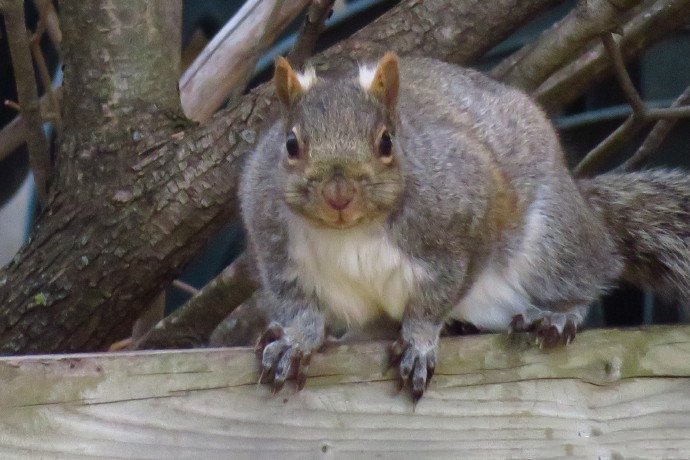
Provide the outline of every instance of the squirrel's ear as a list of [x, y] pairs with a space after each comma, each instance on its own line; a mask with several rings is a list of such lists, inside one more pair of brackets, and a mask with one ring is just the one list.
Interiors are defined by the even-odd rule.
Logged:
[[294, 102], [298, 100], [301, 95], [303, 90], [297, 75], [292, 68], [287, 60], [282, 57], [278, 57], [275, 62], [275, 67], [273, 79], [276, 93], [280, 100], [286, 107], [290, 107]]
[[377, 64], [374, 76], [369, 87], [369, 91], [382, 103], [390, 110], [394, 110], [397, 101], [399, 86], [399, 79], [398, 58], [396, 54], [392, 52], [386, 52]]

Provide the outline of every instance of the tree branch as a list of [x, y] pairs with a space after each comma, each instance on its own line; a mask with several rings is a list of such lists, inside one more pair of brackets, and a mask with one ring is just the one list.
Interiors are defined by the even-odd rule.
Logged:
[[673, 107], [666, 109], [648, 109], [634, 86], [625, 66], [620, 48], [611, 33], [603, 35], [602, 39], [605, 48], [613, 64], [614, 73], [633, 111], [623, 124], [585, 156], [581, 162], [575, 167], [574, 172], [575, 176], [590, 176], [597, 172], [601, 165], [611, 154], [630, 141], [637, 132], [652, 121], [659, 118], [670, 119], [690, 116], [690, 107]]
[[[26, 143], [26, 133], [24, 125], [24, 120], [20, 114], [11, 121], [0, 130], [0, 162]], [[51, 100], [45, 95], [39, 98], [40, 111], [44, 119], [49, 119], [52, 110], [51, 105]], [[61, 87], [57, 87], [53, 89], [58, 105], [62, 95]]]
[[[547, 111], [554, 112], [582, 94], [593, 84], [609, 74], [612, 64], [605, 51], [603, 45], [597, 44], [577, 58], [550, 76], [531, 94]], [[623, 26], [622, 37], [619, 42], [625, 59], [629, 59], [640, 54], [646, 48], [675, 30], [684, 26], [690, 18], [690, 0], [658, 0], [648, 7], [644, 8]]]
[[625, 12], [639, 4], [641, 0], [604, 0], [592, 1], [580, 0], [569, 14], [540, 35], [538, 39], [528, 45], [514, 56], [510, 56], [497, 65], [491, 72], [492, 76], [505, 82], [519, 87], [529, 92], [534, 90], [552, 73], [567, 63], [576, 55], [604, 32], [617, 28], [623, 19]]
[[211, 333], [207, 343], [201, 346], [216, 347], [230, 347], [255, 346], [269, 323], [269, 319], [266, 311], [260, 308], [257, 302], [257, 293], [254, 294], [237, 307], [224, 319], [219, 324]]
[[257, 287], [254, 276], [251, 271], [250, 258], [245, 252], [210, 282], [196, 295], [185, 304], [160, 322], [137, 342], [135, 342], [134, 349], [190, 348], [208, 345], [209, 336], [228, 314], [250, 297]]
[[[187, 347], [199, 347], [207, 345], [210, 339], [207, 324], [199, 322], [198, 316], [208, 316], [205, 309], [209, 308], [215, 312], [225, 315], [223, 321], [212, 331], [216, 341], [237, 336], [242, 344], [246, 344], [249, 336], [265, 325], [258, 309], [246, 305], [240, 312], [241, 317], [236, 318], [231, 315], [244, 299], [226, 302], [223, 306], [213, 302], [214, 298], [235, 299], [233, 291], [238, 286], [256, 286], [256, 281], [252, 279], [244, 279], [250, 275], [249, 271], [244, 269], [246, 254], [242, 254], [238, 262], [239, 266], [229, 274], [223, 272], [204, 288], [204, 296], [200, 298], [196, 289], [178, 280], [172, 281], [174, 286], [194, 296], [191, 300], [180, 308], [183, 313], [174, 312], [162, 325], [160, 329], [152, 333], [152, 338], [134, 342], [136, 348], [179, 348], [182, 343]], [[296, 43], [290, 53], [293, 65], [298, 68], [302, 67], [313, 51], [315, 43], [334, 2], [329, 0], [313, 0], [310, 6]], [[232, 282], [228, 282], [228, 276], [233, 276]], [[212, 314], [212, 318], [217, 318], [218, 314]], [[211, 299], [210, 305], [207, 299]]]
[[[237, 181], [243, 156], [255, 144], [258, 129], [273, 113], [274, 104], [270, 85], [262, 85], [210, 120], [206, 125], [170, 134], [166, 131], [136, 143], [129, 135], [117, 149], [99, 153], [93, 147], [100, 144], [99, 137], [69, 146], [71, 157], [87, 159], [98, 153], [105, 166], [86, 162], [75, 182], [89, 182], [111, 174], [94, 193], [68, 194], [64, 183], [37, 223], [30, 241], [9, 266], [0, 271], [0, 348], [0, 353], [71, 351], [100, 349], [129, 334], [134, 320], [172, 280], [215, 231], [236, 215]], [[462, 64], [480, 55], [544, 8], [555, 4], [555, 0], [499, 0], [492, 2], [441, 0], [425, 2], [406, 0], [354, 35], [312, 59], [318, 70], [355, 72], [357, 61], [378, 58], [387, 49], [403, 54], [420, 54]], [[77, 26], [63, 24], [65, 56], [81, 51], [70, 59], [83, 59], [83, 68], [94, 65], [85, 58], [99, 55], [89, 49], [74, 49], [76, 41], [87, 47], [102, 45], [82, 38], [98, 29], [93, 17]], [[144, 42], [138, 59], [146, 59], [150, 51], [162, 52], [152, 44]], [[77, 15], [87, 13], [92, 3], [65, 2], [62, 6], [78, 5]], [[78, 95], [70, 91], [72, 108], [78, 107]], [[86, 106], [83, 114], [73, 112], [79, 120], [93, 110]], [[117, 164], [108, 159], [120, 154]]]
[[[657, 122], [635, 154], [623, 163], [619, 168], [622, 170], [631, 170], [636, 169], [646, 163], [653, 153], [657, 151], [663, 141], [676, 123], [677, 118], [673, 118], [669, 120], [662, 120]], [[683, 108], [688, 109], [690, 101], [690, 85], [684, 91], [673, 103], [671, 107], [674, 108], [684, 106]]]
[[[175, 130], [172, 126], [182, 120], [182, 111], [177, 90], [181, 42], [181, 2], [177, 0], [154, 0], [147, 2], [65, 2], [61, 4], [62, 24], [64, 39], [62, 44], [64, 69], [63, 102], [64, 139], [60, 154], [60, 179], [70, 181], [86, 171], [103, 173], [103, 177], [91, 177], [91, 181], [108, 180], [121, 168], [123, 155], [128, 154], [120, 148], [134, 141], [145, 144], [161, 130], [168, 135]], [[75, 153], [82, 151], [81, 145], [89, 145], [92, 153], [83, 158]], [[94, 162], [103, 168], [94, 170]]]
[[13, 68], [14, 77], [17, 90], [18, 100], [24, 120], [29, 158], [39, 200], [44, 204], [47, 197], [51, 168], [48, 144], [43, 131], [43, 125], [37, 91], [34, 70], [31, 60], [31, 53], [24, 19], [23, 0], [3, 0], [0, 6], [4, 17]]
[[255, 63], [259, 56], [303, 9], [310, 0], [249, 0], [214, 37], [180, 79], [180, 95], [185, 114], [194, 121], [205, 122], [229, 98], [234, 99], [241, 94], [248, 79], [254, 70]]
[[333, 5], [336, 0], [312, 0], [298, 35], [296, 42], [288, 55], [288, 59], [295, 68], [301, 69], [304, 65], [309, 57], [313, 54], [318, 38], [325, 27], [325, 22], [332, 12]]
[[54, 46], [59, 49], [60, 44], [62, 40], [62, 34], [59, 23], [59, 19], [52, 0], [34, 0], [34, 4], [38, 12], [41, 19], [41, 26], [43, 31], [44, 29]]
[[[248, 66], [244, 54], [238, 51], [252, 46], [252, 35], [247, 35], [245, 26], [229, 27], [241, 17], [236, 15], [194, 61], [193, 65], [188, 68], [179, 79], [183, 107], [186, 115], [193, 120], [205, 120], [233, 93], [239, 94], [243, 89], [248, 76], [253, 70], [253, 66]], [[18, 116], [0, 131], [0, 161], [18, 148], [26, 141], [22, 127], [21, 116]], [[270, 43], [299, 11], [297, 2], [290, 2], [289, 8], [281, 9], [273, 27], [266, 30], [266, 42]], [[262, 18], [256, 16], [255, 11], [253, 15], [242, 23], [249, 24], [253, 27], [260, 27]], [[42, 114], [51, 114], [45, 95], [41, 99]], [[215, 92], [215, 96], [209, 98], [207, 92]], [[53, 90], [59, 97], [60, 87]], [[244, 67], [236, 65], [240, 61]], [[223, 33], [228, 28], [231, 32]], [[307, 0], [299, 0], [306, 4]], [[43, 0], [36, 3], [45, 3]]]
[[56, 34], [53, 28], [48, 28], [51, 23], [51, 19], [55, 12], [52, 1], [48, 0], [37, 0], [34, 2], [39, 13], [39, 18], [36, 30], [31, 37], [30, 42], [31, 52], [40, 76], [44, 92], [50, 104], [49, 112], [45, 111], [41, 111], [43, 118], [51, 120], [54, 124], [58, 137], [62, 129], [60, 114], [60, 108], [57, 93], [53, 88], [52, 81], [40, 44], [45, 31], [53, 30], [52, 34]]
[[624, 60], [619, 46], [612, 33], [607, 33], [602, 36], [603, 44], [608, 56], [612, 62], [614, 74], [628, 102], [633, 110], [634, 115], [641, 118], [644, 118], [647, 110], [629, 75], [625, 66]]

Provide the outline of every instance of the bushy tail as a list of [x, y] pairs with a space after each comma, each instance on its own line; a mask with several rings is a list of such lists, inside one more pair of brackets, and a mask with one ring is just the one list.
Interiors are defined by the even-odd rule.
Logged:
[[625, 260], [624, 279], [638, 285], [650, 288], [667, 299], [679, 302], [687, 309], [690, 304], [690, 172], [658, 169], [629, 173], [607, 173], [591, 179], [579, 180], [578, 184], [586, 198], [605, 220]]

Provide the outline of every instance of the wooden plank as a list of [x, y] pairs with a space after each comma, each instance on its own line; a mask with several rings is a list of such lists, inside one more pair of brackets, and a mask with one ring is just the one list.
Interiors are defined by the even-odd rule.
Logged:
[[250, 349], [228, 349], [0, 358], [0, 458], [46, 457], [51, 458], [229, 458], [252, 458], [276, 455], [281, 458], [364, 457], [541, 458], [575, 457], [588, 458], [690, 458], [690, 327], [656, 327], [643, 330], [601, 330], [585, 332], [568, 348], [545, 353], [526, 343], [526, 338], [509, 339], [501, 334], [443, 340], [437, 375], [425, 396], [414, 410], [407, 394], [395, 394], [394, 372], [385, 370], [385, 343], [369, 343], [332, 347], [313, 359], [307, 388], [296, 394], [290, 386], [274, 397], [265, 386], [256, 386], [256, 358]]

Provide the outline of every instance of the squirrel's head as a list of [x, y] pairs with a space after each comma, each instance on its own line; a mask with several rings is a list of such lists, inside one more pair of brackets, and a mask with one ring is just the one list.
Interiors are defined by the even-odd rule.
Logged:
[[399, 150], [395, 135], [396, 106], [399, 84], [398, 62], [395, 54], [387, 52], [374, 68], [360, 68], [359, 78], [332, 80], [319, 79], [312, 68], [298, 75], [282, 57], [276, 61], [274, 80], [275, 90], [283, 108], [284, 133], [280, 165], [284, 178], [284, 198], [290, 209], [317, 225], [335, 228], [347, 228], [377, 219], [385, 218], [396, 206], [402, 194], [403, 182], [400, 167]]

